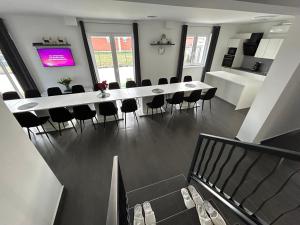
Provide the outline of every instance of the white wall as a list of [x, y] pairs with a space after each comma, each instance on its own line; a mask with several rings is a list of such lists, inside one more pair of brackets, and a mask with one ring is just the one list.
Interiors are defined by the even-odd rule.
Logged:
[[[152, 82], [152, 84], [157, 84], [159, 77], [165, 77], [169, 79], [171, 77], [176, 76], [179, 50], [181, 34], [181, 23], [172, 23], [171, 28], [165, 28], [165, 22], [161, 21], [144, 21], [138, 23], [139, 27], [139, 43], [140, 51], [141, 73], [142, 79], [150, 79]], [[166, 34], [167, 38], [176, 44], [173, 46], [166, 46], [164, 55], [158, 55], [158, 47], [149, 45], [151, 42], [160, 40], [162, 34]]]
[[299, 73], [300, 57], [300, 46], [299, 37], [300, 29], [298, 25], [300, 22], [300, 17], [298, 17], [289, 32], [271, 67], [269, 72], [261, 89], [251, 107], [241, 127], [237, 136], [240, 140], [254, 142], [258, 142], [262, 140], [300, 127], [299, 118], [300, 110], [298, 101], [297, 101], [300, 83]]
[[[209, 39], [211, 34], [212, 28], [211, 26], [203, 26], [191, 25], [188, 27], [187, 36], [192, 35], [203, 36], [207, 36]], [[185, 67], [184, 65], [182, 77], [183, 80], [184, 76], [188, 75], [192, 76], [193, 80], [197, 80], [200, 81], [202, 76], [203, 69], [205, 65], [201, 66], [199, 66]], [[206, 47], [209, 48], [209, 46]]]
[[1, 138], [0, 147], [0, 225], [51, 225], [55, 214], [57, 205], [61, 194], [62, 186], [32, 143], [17, 122], [13, 116], [8, 110], [2, 100], [0, 100], [0, 134]]
[[[91, 77], [88, 65], [80, 30], [78, 26], [69, 26], [65, 25], [63, 17], [32, 16], [11, 15], [7, 16], [4, 16], [4, 21], [21, 55], [33, 78], [36, 82], [41, 92], [52, 86], [60, 86], [57, 82], [61, 77], [70, 76], [73, 80], [72, 84], [82, 84], [87, 87], [91, 87], [92, 85]], [[49, 36], [54, 38], [61, 37], [65, 37], [71, 45], [72, 52], [75, 60], [76, 66], [72, 67], [50, 68], [43, 67], [40, 59], [37, 53], [36, 48], [32, 46], [32, 42], [41, 42], [43, 37], [49, 37]], [[62, 90], [65, 87], [61, 86]]]

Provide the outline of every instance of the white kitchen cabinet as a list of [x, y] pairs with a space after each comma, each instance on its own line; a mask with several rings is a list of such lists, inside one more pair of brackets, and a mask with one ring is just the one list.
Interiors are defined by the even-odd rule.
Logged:
[[265, 53], [264, 54], [264, 58], [273, 59], [275, 59], [278, 52], [283, 42], [283, 39], [270, 39], [268, 46]]
[[260, 43], [256, 52], [255, 57], [259, 58], [274, 59], [275, 59], [278, 52], [283, 42], [283, 39], [262, 39], [260, 42]]

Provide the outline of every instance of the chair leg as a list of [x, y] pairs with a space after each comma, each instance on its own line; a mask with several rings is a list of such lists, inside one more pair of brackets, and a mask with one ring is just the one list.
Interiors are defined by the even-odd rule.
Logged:
[[76, 133], [77, 133], [77, 131], [72, 120], [70, 120], [71, 123]]
[[138, 119], [136, 113], [137, 112], [133, 112], [136, 120], [139, 125]]
[[83, 129], [82, 128], [82, 122], [83, 121], [79, 120], [80, 128], [82, 134]]
[[152, 112], [151, 117], [153, 120], [153, 109], [152, 107]]
[[96, 127], [94, 123], [93, 118], [91, 118], [92, 123], [95, 130], [96, 130]]
[[173, 104], [171, 104], [171, 115], [173, 111]]
[[211, 103], [211, 99], [209, 100], [210, 104], [210, 112], [211, 110], [211, 105], [212, 107]]
[[106, 126], [106, 116], [104, 116], [104, 129]]
[[163, 118], [163, 114], [162, 109], [160, 106], [160, 110], [162, 118]]
[[41, 133], [38, 127], [39, 126], [36, 127], [39, 133]]
[[148, 114], [149, 107], [147, 105], [147, 116]]
[[59, 129], [59, 134], [61, 137], [61, 127], [60, 123], [58, 123]]
[[118, 127], [118, 122], [116, 114], [114, 114], [115, 121]]
[[180, 103], [180, 112], [182, 108], [182, 104], [184, 103]]
[[204, 100], [202, 100], [202, 112], [203, 110], [204, 104]]
[[50, 118], [48, 121], [52, 127], [53, 127], [56, 132], [58, 130], [56, 128], [50, 120]]
[[27, 128], [28, 135], [30, 140], [31, 140], [31, 137], [30, 130], [31, 129]]
[[125, 129], [126, 127], [126, 112], [125, 114], [125, 118], [124, 116], [125, 122]]
[[94, 117], [96, 120], [98, 124], [99, 122], [97, 118], [97, 116]]
[[47, 132], [45, 130], [43, 125], [41, 125], [42, 129], [47, 137], [50, 142], [50, 139]]
[[65, 125], [63, 121], [62, 125], [63, 124], [64, 129], [65, 129]]
[[188, 102], [188, 109], [190, 109], [190, 102]]

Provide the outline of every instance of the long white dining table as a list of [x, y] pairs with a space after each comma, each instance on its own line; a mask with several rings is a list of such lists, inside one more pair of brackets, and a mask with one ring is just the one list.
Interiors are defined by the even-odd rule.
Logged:
[[[66, 107], [70, 107], [78, 105], [93, 104], [110, 101], [114, 101], [127, 99], [132, 98], [141, 98], [150, 97], [161, 94], [165, 95], [170, 94], [181, 91], [185, 92], [189, 92], [195, 90], [206, 90], [212, 88], [211, 86], [199, 81], [193, 81], [189, 82], [185, 82], [169, 84], [162, 85], [158, 85], [142, 87], [128, 88], [112, 90], [105, 91], [110, 95], [104, 98], [100, 97], [100, 91], [94, 92], [88, 92], [72, 94], [65, 95], [53, 96], [34, 98], [29, 98], [5, 101], [6, 105], [12, 113], [16, 113], [30, 111], [38, 111], [47, 110], [53, 108]], [[152, 89], [160, 89], [164, 91], [161, 93], [154, 93]], [[28, 103], [32, 103], [33, 107], [27, 108], [22, 107]]]

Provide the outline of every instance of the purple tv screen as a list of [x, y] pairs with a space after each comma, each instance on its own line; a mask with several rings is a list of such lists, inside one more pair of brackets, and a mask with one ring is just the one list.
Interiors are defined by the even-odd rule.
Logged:
[[71, 66], [75, 66], [75, 63], [73, 57], [72, 52], [70, 48], [41, 48], [37, 50], [41, 60], [44, 67], [60, 67]]

